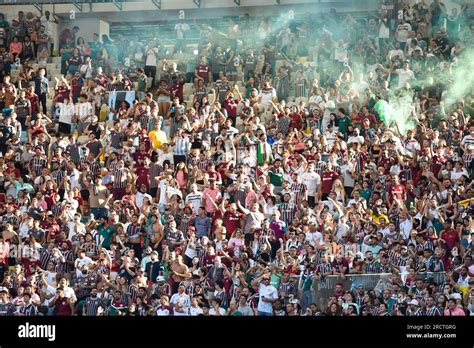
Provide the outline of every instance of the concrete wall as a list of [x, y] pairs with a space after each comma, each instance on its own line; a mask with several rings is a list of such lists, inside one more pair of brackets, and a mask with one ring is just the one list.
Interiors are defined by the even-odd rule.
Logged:
[[94, 17], [90, 17], [88, 18], [77, 18], [73, 20], [67, 20], [60, 23], [59, 28], [60, 32], [65, 28], [71, 28], [74, 26], [78, 26], [80, 29], [76, 36], [76, 37], [83, 37], [87, 42], [92, 40], [93, 33], [99, 33], [100, 37], [104, 34], [109, 35], [109, 23]]
[[[276, 10], [280, 7], [283, 8], [290, 8], [299, 4], [305, 4], [309, 6], [307, 10], [334, 8], [341, 10], [360, 11], [365, 11], [374, 9], [379, 7], [381, 0], [280, 0], [280, 5], [276, 5], [276, 0], [241, 0], [241, 4], [240, 8], [235, 4], [233, 0], [201, 0], [201, 10], [190, 0], [162, 0], [162, 8], [160, 12], [150, 0], [138, 0], [133, 2], [123, 2], [123, 11], [151, 11], [158, 17], [164, 14], [170, 15], [166, 11], [173, 11], [178, 17], [178, 11], [184, 9], [197, 16], [206, 15], [206, 13], [203, 9], [210, 8], [214, 9], [223, 8], [228, 12], [238, 15], [246, 8], [252, 8], [256, 9], [261, 6], [272, 7]], [[43, 10], [53, 11], [59, 15], [64, 16], [69, 16], [72, 10], [77, 16], [81, 16], [80, 11], [72, 4], [48, 4], [43, 6]], [[101, 18], [110, 14], [120, 17], [120, 12], [116, 6], [110, 3], [104, 4], [92, 4], [92, 12]], [[23, 5], [1, 5], [0, 12], [6, 13], [9, 18], [15, 15], [20, 10], [26, 12], [30, 11], [38, 14], [38, 10], [33, 6]], [[443, 0], [448, 10], [454, 7], [461, 7], [456, 3], [460, 0]], [[90, 14], [90, 8], [88, 4], [83, 4], [83, 13]], [[421, 0], [406, 0], [404, 1], [413, 4]], [[427, 0], [427, 4], [431, 4], [434, 0]], [[102, 18], [109, 21], [107, 18]]]

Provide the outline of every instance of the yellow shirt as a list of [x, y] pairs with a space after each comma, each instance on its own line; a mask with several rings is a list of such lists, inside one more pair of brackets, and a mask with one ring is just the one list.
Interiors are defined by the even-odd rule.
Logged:
[[167, 137], [165, 132], [161, 130], [154, 130], [149, 133], [149, 137], [153, 146], [154, 150], [161, 149], [162, 144], [167, 143]]
[[379, 225], [380, 221], [380, 220], [384, 219], [388, 225], [389, 221], [389, 220], [387, 216], [383, 214], [377, 216], [373, 213], [371, 213], [372, 220], [373, 220], [375, 224]]

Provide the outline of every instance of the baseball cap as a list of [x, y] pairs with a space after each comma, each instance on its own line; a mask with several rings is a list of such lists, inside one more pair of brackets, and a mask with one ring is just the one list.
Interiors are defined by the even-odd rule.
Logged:
[[327, 102], [326, 103], [325, 107], [329, 109], [335, 109], [336, 106], [335, 105], [334, 101], [330, 100]]
[[450, 299], [459, 300], [463, 299], [462, 298], [460, 293], [453, 293], [450, 297]]
[[413, 299], [407, 304], [412, 305], [414, 305], [419, 306], [419, 302], [415, 299]]
[[165, 280], [164, 276], [161, 275], [157, 277], [156, 280], [157, 281], [165, 281]]

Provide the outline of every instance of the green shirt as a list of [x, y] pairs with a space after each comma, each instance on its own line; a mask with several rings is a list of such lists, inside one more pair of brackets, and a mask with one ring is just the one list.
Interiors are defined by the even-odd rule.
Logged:
[[72, 55], [73, 57], [74, 46], [70, 44], [66, 45], [66, 44], [62, 46], [61, 51], [61, 55], [62, 61], [67, 61]]
[[351, 119], [346, 114], [343, 118], [339, 119], [338, 125], [339, 127], [339, 131], [344, 134], [346, 134], [348, 130], [348, 127], [351, 123]]
[[313, 281], [313, 276], [302, 276], [304, 277], [303, 284], [303, 291], [309, 291], [311, 288]]
[[165, 261], [163, 261], [163, 275], [165, 279], [165, 281], [168, 281], [169, 277], [169, 263]]
[[119, 312], [126, 313], [128, 310], [129, 309], [125, 306], [120, 305], [115, 303], [111, 300], [109, 302], [108, 316], [119, 316]]
[[372, 190], [370, 189], [360, 189], [359, 191], [362, 198], [363, 198], [368, 202], [372, 194]]
[[277, 290], [279, 286], [281, 281], [281, 274], [272, 274], [270, 277], [270, 284], [276, 288]]
[[106, 226], [99, 225], [98, 229], [99, 235], [104, 237], [104, 240], [102, 244], [104, 248], [108, 249], [110, 248], [110, 244], [112, 237], [113, 233], [117, 232], [114, 226]]
[[393, 307], [396, 302], [393, 298], [389, 298], [389, 299], [385, 301], [385, 303], [387, 307], [387, 312], [391, 312], [393, 309]]
[[277, 187], [281, 187], [283, 183], [283, 173], [279, 174], [273, 173], [275, 172], [269, 171], [271, 172], [268, 172], [270, 179], [271, 184], [272, 184]]
[[145, 75], [143, 75], [138, 77], [138, 91], [143, 92], [147, 91], [146, 90], [147, 76]]

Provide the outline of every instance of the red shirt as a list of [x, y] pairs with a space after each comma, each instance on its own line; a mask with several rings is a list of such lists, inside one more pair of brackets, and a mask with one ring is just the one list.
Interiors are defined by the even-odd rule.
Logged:
[[72, 311], [68, 302], [68, 298], [65, 298], [65, 297], [60, 300], [56, 302], [56, 306], [57, 310], [55, 314], [57, 316], [70, 316], [72, 315]]
[[322, 191], [324, 194], [328, 194], [332, 189], [333, 184], [336, 179], [338, 179], [339, 175], [338, 176], [337, 172], [330, 170], [332, 171], [324, 171], [322, 174], [322, 178], [321, 183], [322, 187]]
[[211, 172], [208, 172], [209, 178], [210, 179], [214, 178], [216, 182], [218, 182], [222, 180], [221, 177], [220, 173], [215, 171]]
[[201, 78], [206, 82], [210, 81], [209, 80], [209, 75], [210, 69], [209, 65], [205, 64], [200, 64], [196, 66], [197, 74], [200, 78]]
[[224, 173], [231, 167], [231, 163], [229, 162], [223, 162], [219, 165], [218, 170], [220, 174], [223, 179], [227, 179], [228, 178], [226, 174]]
[[7, 168], [5, 171], [7, 174], [11, 174], [13, 173], [16, 179], [20, 178], [21, 175], [20, 170], [15, 167], [14, 168], [14, 169]]
[[437, 177], [442, 165], [444, 165], [446, 161], [446, 160], [444, 157], [436, 155], [434, 155], [432, 159], [433, 162], [432, 167], [434, 176]]
[[81, 86], [79, 84], [79, 80], [77, 78], [73, 78], [71, 81], [71, 85], [72, 91], [74, 94], [79, 94], [81, 90]]
[[60, 103], [63, 103], [65, 99], [68, 99], [69, 97], [69, 89], [65, 86], [58, 86], [56, 93], [56, 101]]
[[292, 129], [297, 128], [295, 129], [300, 130], [302, 127], [302, 119], [299, 113], [295, 114], [290, 114], [289, 116], [291, 120], [290, 124], [290, 128]]
[[400, 199], [404, 199], [404, 196], [406, 192], [405, 188], [402, 184], [392, 185], [390, 192], [392, 198], [402, 200]]
[[107, 84], [108, 80], [108, 77], [104, 74], [100, 74], [102, 75], [97, 75], [96, 79], [98, 84], [103, 87]]
[[39, 260], [31, 260], [28, 258], [22, 258], [21, 261], [24, 268], [24, 272], [26, 277], [28, 277], [31, 275], [30, 266], [33, 265], [41, 266], [41, 264]]
[[55, 190], [45, 190], [44, 193], [44, 199], [46, 202], [49, 210], [51, 207], [57, 203], [55, 197], [57, 193], [57, 191]]
[[442, 233], [441, 238], [446, 241], [446, 242], [450, 249], [454, 247], [458, 242], [459, 244], [459, 233], [455, 230], [448, 230], [450, 231], [444, 230]]
[[145, 159], [150, 157], [148, 153], [146, 152], [141, 152], [141, 151], [134, 154], [135, 166], [137, 167], [142, 166]]
[[83, 199], [79, 196], [75, 196], [74, 199], [78, 201], [80, 207], [81, 206], [83, 205]]
[[226, 228], [227, 234], [227, 238], [230, 239], [230, 236], [241, 226], [240, 219], [242, 218], [243, 214], [239, 212], [234, 212], [226, 211], [224, 215], [224, 224]]
[[148, 174], [149, 172], [149, 168], [142, 166], [139, 167], [138, 166], [136, 171], [137, 175], [137, 181], [136, 183], [137, 187], [141, 187], [139, 186], [144, 185], [147, 187], [148, 190], [149, 182]]
[[184, 99], [183, 89], [184, 83], [180, 82], [182, 83], [176, 83], [172, 85], [169, 89], [169, 91], [174, 97], [178, 97], [180, 101], [183, 101]]
[[32, 115], [36, 115], [38, 108], [37, 108], [39, 100], [38, 96], [34, 93], [29, 94], [29, 92], [26, 96], [26, 98], [30, 101], [31, 107], [31, 113]]
[[214, 259], [216, 258], [217, 254], [213, 254], [215, 255], [207, 255], [204, 257], [203, 266], [206, 267], [211, 267], [214, 263]]
[[237, 111], [238, 99], [229, 98], [224, 100], [224, 108], [227, 112], [227, 116], [232, 118], [236, 118], [237, 114]]
[[371, 114], [366, 114], [368, 115], [361, 114], [360, 117], [360, 122], [363, 123], [365, 119], [368, 119], [371, 126], [372, 126], [377, 123], [376, 120], [375, 116]]

